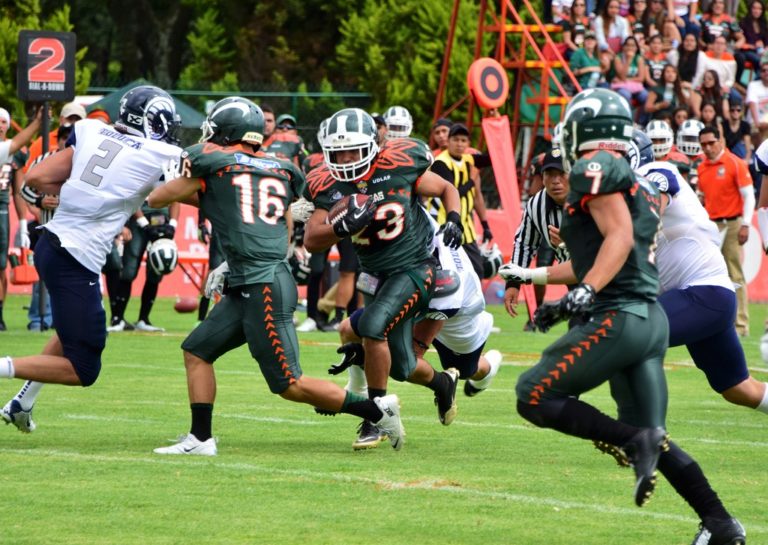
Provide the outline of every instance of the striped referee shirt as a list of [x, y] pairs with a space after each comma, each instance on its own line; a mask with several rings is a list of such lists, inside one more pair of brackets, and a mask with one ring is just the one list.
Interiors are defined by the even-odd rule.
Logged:
[[522, 219], [515, 236], [511, 263], [526, 268], [530, 266], [537, 251], [543, 241], [554, 250], [556, 259], [560, 262], [568, 261], [569, 257], [567, 249], [563, 246], [557, 246], [553, 244], [549, 233], [548, 226], [553, 226], [559, 229], [561, 224], [562, 216], [562, 206], [557, 204], [554, 199], [547, 194], [543, 188], [527, 201]]

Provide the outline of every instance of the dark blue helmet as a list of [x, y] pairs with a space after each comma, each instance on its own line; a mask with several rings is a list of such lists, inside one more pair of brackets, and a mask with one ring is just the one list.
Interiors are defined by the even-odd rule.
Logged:
[[641, 130], [635, 128], [633, 131], [630, 147], [626, 155], [626, 158], [630, 164], [631, 168], [634, 170], [644, 165], [654, 161], [655, 157], [653, 151], [653, 144], [647, 134]]
[[134, 88], [125, 93], [120, 101], [118, 119], [114, 127], [128, 134], [175, 144], [177, 143], [176, 133], [180, 125], [180, 118], [176, 113], [174, 100], [167, 92], [155, 86], [143, 85]]

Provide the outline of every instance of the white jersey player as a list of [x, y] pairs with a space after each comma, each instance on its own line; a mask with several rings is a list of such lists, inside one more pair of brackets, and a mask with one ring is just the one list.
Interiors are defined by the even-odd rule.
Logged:
[[121, 98], [119, 118], [114, 128], [97, 121], [84, 120], [77, 124], [67, 143], [68, 147], [44, 160], [27, 173], [25, 183], [44, 194], [61, 194], [61, 203], [53, 220], [44, 226], [35, 250], [36, 266], [50, 293], [55, 334], [45, 347], [42, 355], [17, 358], [0, 357], [0, 377], [28, 379], [22, 389], [0, 412], [1, 417], [24, 432], [32, 432], [35, 426], [30, 413], [43, 382], [90, 387], [98, 378], [106, 336], [106, 320], [99, 284], [101, 270], [114, 238], [166, 171], [174, 171], [182, 150], [171, 143], [179, 121], [173, 100], [165, 91], [153, 86], [140, 86], [129, 91]]

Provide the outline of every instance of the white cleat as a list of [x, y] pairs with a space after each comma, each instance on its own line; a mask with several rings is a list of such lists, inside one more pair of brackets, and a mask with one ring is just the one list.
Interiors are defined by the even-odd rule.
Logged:
[[115, 332], [130, 331], [134, 330], [134, 326], [128, 323], [124, 320], [120, 320], [120, 321], [107, 327], [107, 332]]
[[393, 394], [381, 397], [376, 397], [374, 401], [383, 414], [382, 418], [374, 424], [379, 428], [378, 429], [387, 435], [393, 448], [398, 451], [401, 449], [405, 441], [405, 431], [400, 418], [400, 409], [399, 398]]
[[155, 326], [143, 320], [139, 320], [135, 325], [135, 329], [139, 331], [152, 332], [165, 332], [165, 328]]
[[23, 410], [18, 400], [14, 399], [6, 404], [0, 412], [0, 417], [8, 424], [12, 424], [23, 433], [31, 433], [36, 429], [36, 425], [31, 416], [32, 411], [31, 407], [28, 411]]
[[168, 455], [190, 455], [213, 456], [217, 455], [217, 449], [216, 440], [212, 437], [205, 441], [198, 440], [194, 435], [190, 433], [179, 442], [171, 446], [167, 447], [156, 448], [153, 452], [157, 454]]
[[297, 332], [310, 332], [317, 331], [318, 329], [316, 321], [314, 319], [307, 317], [296, 329]]

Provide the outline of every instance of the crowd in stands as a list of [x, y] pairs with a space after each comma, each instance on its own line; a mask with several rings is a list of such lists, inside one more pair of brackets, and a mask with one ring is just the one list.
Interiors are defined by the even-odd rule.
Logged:
[[749, 159], [752, 149], [768, 136], [768, 53], [768, 21], [763, 0], [750, 0], [741, 11], [743, 15], [737, 19], [738, 0], [551, 0], [551, 12], [544, 17], [562, 27], [561, 50], [582, 89], [600, 87], [614, 89], [633, 105], [636, 124], [646, 126], [651, 120], [665, 120], [676, 130], [685, 119], [696, 119], [719, 127], [736, 145], [735, 151], [740, 158]]

